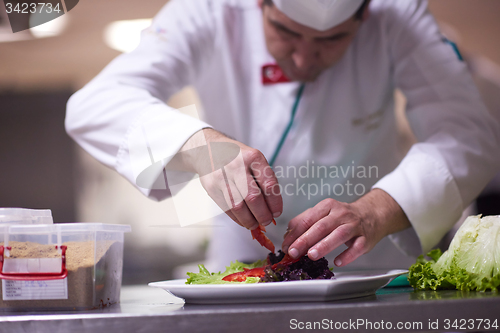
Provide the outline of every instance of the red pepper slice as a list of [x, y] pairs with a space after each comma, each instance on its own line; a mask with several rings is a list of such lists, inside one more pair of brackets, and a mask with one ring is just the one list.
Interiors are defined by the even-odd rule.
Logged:
[[[257, 240], [260, 244], [271, 252], [274, 253], [275, 251], [275, 247], [271, 240], [263, 233], [266, 231], [265, 226], [259, 225], [259, 227], [251, 231], [252, 237]], [[276, 224], [274, 220], [272, 221]]]
[[257, 268], [249, 269], [244, 267], [244, 271], [235, 273], [225, 276], [222, 280], [226, 281], [235, 282], [245, 282], [247, 277], [261, 277], [265, 276], [264, 267], [259, 267]]
[[273, 270], [277, 268], [278, 265], [282, 265], [287, 266], [300, 260], [301, 258], [294, 259], [287, 254], [286, 254], [281, 261], [271, 266]]
[[[232, 282], [245, 282], [247, 277], [265, 277], [265, 267], [260, 267], [251, 269], [245, 268], [240, 272], [234, 273], [226, 276], [221, 280]], [[291, 258], [287, 253], [282, 260], [276, 264], [272, 265], [272, 270], [277, 269], [278, 265], [282, 265], [286, 266], [291, 264], [300, 260], [300, 258], [296, 259]]]

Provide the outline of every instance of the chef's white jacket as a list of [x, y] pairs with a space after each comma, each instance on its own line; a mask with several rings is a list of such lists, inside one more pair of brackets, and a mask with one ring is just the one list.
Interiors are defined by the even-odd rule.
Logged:
[[[407, 254], [416, 255], [429, 250], [436, 245], [498, 169], [500, 129], [485, 108], [466, 68], [451, 46], [444, 40], [424, 0], [373, 0], [370, 5], [371, 15], [363, 24], [341, 61], [321, 74], [315, 82], [306, 84], [293, 125], [275, 164], [279, 182], [289, 195], [284, 194], [284, 211], [276, 227], [270, 225], [267, 235], [279, 246], [289, 220], [327, 197], [353, 202], [364, 189], [381, 188], [392, 196], [408, 216], [413, 227], [380, 242], [373, 251], [358, 260], [356, 264], [381, 267], [411, 264], [414, 260], [403, 255], [395, 246]], [[115, 169], [134, 185], [141, 172], [155, 162], [167, 163], [191, 135], [205, 127], [212, 127], [260, 151], [270, 160], [288, 123], [299, 86], [298, 82], [262, 85], [261, 66], [274, 62], [265, 46], [261, 13], [256, 0], [172, 0], [157, 15], [151, 27], [143, 32], [141, 42], [136, 50], [115, 59], [93, 80], [70, 99], [67, 110], [66, 127], [69, 134], [88, 152], [101, 162]], [[210, 267], [219, 269], [233, 260], [253, 260], [263, 258], [267, 251], [251, 238], [249, 232], [222, 215], [218, 219], [209, 251]], [[395, 88], [400, 88], [408, 100], [407, 116], [418, 141], [403, 159], [398, 155], [393, 93]], [[203, 106], [203, 120], [182, 114], [166, 105], [164, 101], [187, 85], [195, 86]], [[132, 145], [130, 136], [139, 131], [147, 138], [147, 153]], [[143, 193], [155, 199], [168, 198], [169, 190], [139, 188]], [[293, 175], [293, 166], [297, 172], [302, 167], [302, 175]], [[161, 179], [161, 167], [156, 174]]]

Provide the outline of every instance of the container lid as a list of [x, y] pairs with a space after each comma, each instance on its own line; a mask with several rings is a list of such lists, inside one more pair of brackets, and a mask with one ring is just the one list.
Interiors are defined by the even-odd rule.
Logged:
[[21, 225], [8, 225], [2, 226], [0, 223], [0, 233], [19, 234], [42, 234], [62, 232], [80, 232], [82, 233], [98, 231], [111, 232], [131, 232], [131, 225], [125, 225], [107, 224], [99, 223], [55, 223], [57, 224]]
[[53, 222], [52, 214], [50, 209], [37, 209], [15, 208], [0, 208], [0, 224], [21, 224], [25, 225], [40, 224], [52, 224]]

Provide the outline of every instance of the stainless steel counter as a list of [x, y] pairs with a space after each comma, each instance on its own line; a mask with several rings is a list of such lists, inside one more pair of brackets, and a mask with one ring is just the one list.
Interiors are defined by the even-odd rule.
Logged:
[[321, 331], [383, 331], [391, 328], [391, 331], [482, 331], [487, 330], [485, 319], [490, 320], [490, 330], [495, 330], [492, 326], [495, 320], [500, 326], [500, 295], [495, 293], [465, 293], [457, 291], [423, 292], [415, 292], [410, 288], [386, 288], [371, 296], [330, 302], [308, 303], [283, 303], [220, 305], [184, 305], [181, 301], [162, 290], [143, 286], [130, 286], [122, 288], [121, 304], [98, 310], [79, 312], [0, 313], [0, 332], [33, 332], [70, 333], [90, 332], [94, 333], [109, 332], [124, 333], [135, 332], [274, 332], [295, 331], [314, 327]]

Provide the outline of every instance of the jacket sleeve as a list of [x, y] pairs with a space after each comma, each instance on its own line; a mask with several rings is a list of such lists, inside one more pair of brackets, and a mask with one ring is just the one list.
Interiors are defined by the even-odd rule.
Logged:
[[427, 252], [439, 242], [458, 220], [464, 210], [480, 192], [500, 167], [499, 159], [500, 131], [499, 126], [489, 113], [483, 103], [464, 62], [459, 54], [442, 36], [435, 21], [428, 11], [426, 1], [406, 1], [387, 15], [389, 47], [388, 51], [394, 63], [394, 75], [396, 86], [401, 89], [407, 99], [407, 117], [418, 141], [394, 171], [381, 179], [374, 187], [384, 190], [396, 200], [408, 217], [413, 228], [390, 236], [392, 240], [406, 253], [414, 255]]
[[85, 150], [102, 163], [115, 169], [145, 194], [156, 199], [164, 199], [170, 195], [166, 186], [155, 186], [155, 179], [150, 179], [150, 184], [137, 184], [138, 176], [155, 163], [157, 164], [149, 178], [161, 177], [163, 167], [158, 167], [158, 163], [165, 165], [170, 159], [194, 133], [210, 125], [166, 106], [165, 101], [172, 95], [193, 82], [211, 56], [214, 44], [214, 25], [211, 1], [185, 0], [171, 0], [154, 19], [151, 27], [142, 32], [140, 45], [130, 53], [121, 55], [111, 62], [100, 74], [84, 87], [73, 95], [68, 102], [65, 124], [68, 134]]

